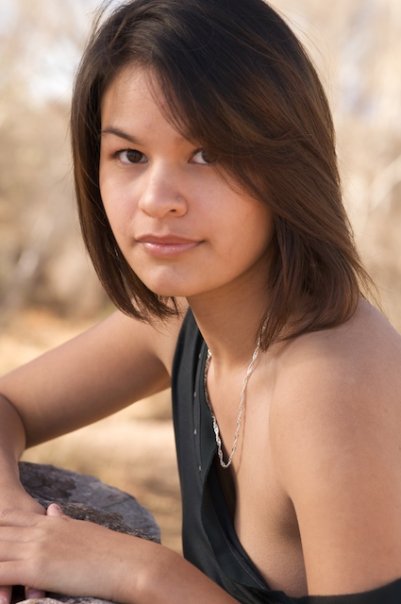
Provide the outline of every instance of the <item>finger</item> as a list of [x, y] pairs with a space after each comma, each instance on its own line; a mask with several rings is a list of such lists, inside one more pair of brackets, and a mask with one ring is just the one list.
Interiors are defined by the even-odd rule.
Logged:
[[10, 587], [0, 587], [0, 604], [9, 604], [11, 601], [11, 594], [12, 588]]
[[40, 599], [45, 597], [45, 592], [37, 589], [35, 588], [26, 587], [25, 590], [25, 595], [26, 599]]
[[59, 505], [54, 503], [52, 503], [48, 506], [47, 510], [47, 514], [48, 516], [59, 517], [63, 515], [63, 511]]

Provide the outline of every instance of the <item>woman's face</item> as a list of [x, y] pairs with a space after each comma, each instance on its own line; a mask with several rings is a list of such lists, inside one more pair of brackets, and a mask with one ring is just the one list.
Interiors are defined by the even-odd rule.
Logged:
[[[268, 207], [252, 197], [227, 177], [212, 163], [208, 163], [207, 149], [200, 148], [196, 141], [188, 140], [175, 130], [162, 113], [163, 94], [154, 81], [150, 87], [151, 71], [130, 65], [119, 73], [104, 94], [101, 115], [100, 189], [105, 209], [116, 240], [128, 263], [149, 289], [162, 296], [183, 296], [189, 298], [235, 285], [248, 287], [253, 283], [259, 287], [267, 282], [268, 259], [267, 252], [272, 236], [272, 216]], [[154, 100], [156, 91], [158, 102]]]

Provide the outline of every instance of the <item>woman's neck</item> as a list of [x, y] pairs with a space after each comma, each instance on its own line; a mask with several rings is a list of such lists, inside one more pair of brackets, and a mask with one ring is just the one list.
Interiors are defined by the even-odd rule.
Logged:
[[265, 289], [262, 295], [253, 295], [246, 289], [242, 291], [241, 295], [229, 296], [220, 292], [214, 292], [209, 295], [203, 295], [188, 300], [190, 306], [203, 337], [213, 357], [214, 366], [234, 367], [237, 365], [242, 366], [248, 362], [255, 348], [261, 323], [268, 307], [268, 296]]

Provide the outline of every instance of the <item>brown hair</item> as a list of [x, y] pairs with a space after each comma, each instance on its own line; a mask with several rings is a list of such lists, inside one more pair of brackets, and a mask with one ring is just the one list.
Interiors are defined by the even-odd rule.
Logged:
[[268, 204], [274, 215], [273, 261], [265, 282], [269, 293], [268, 323], [263, 338], [264, 347], [280, 335], [292, 316], [298, 320], [290, 333], [294, 335], [339, 324], [349, 318], [355, 310], [363, 286], [368, 287], [369, 279], [358, 258], [348, 220], [343, 207], [337, 167], [332, 119], [324, 91], [314, 68], [300, 43], [282, 18], [263, 0], [133, 0], [116, 9], [103, 23], [98, 21], [83, 57], [75, 84], [71, 118], [75, 181], [83, 237], [101, 282], [112, 300], [124, 312], [148, 321], [153, 315], [164, 317], [176, 311], [170, 301], [159, 297], [142, 283], [125, 260], [116, 243], [104, 210], [99, 189], [100, 107], [102, 96], [120, 69], [133, 62], [150, 67], [155, 74], [167, 100], [169, 118], [185, 136], [198, 142], [218, 158], [219, 165], [258, 199]]

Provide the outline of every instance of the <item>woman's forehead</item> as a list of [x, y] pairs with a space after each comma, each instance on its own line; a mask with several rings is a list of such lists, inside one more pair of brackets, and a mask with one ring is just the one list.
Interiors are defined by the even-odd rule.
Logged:
[[154, 67], [135, 63], [130, 63], [118, 70], [106, 88], [101, 99], [101, 115], [102, 127], [110, 118], [133, 119], [148, 123], [150, 128], [150, 123], [155, 121], [164, 122], [180, 137], [189, 141], [198, 140], [197, 136], [192, 135], [192, 124], [180, 102], [178, 95], [171, 85], [162, 80]]
[[122, 69], [111, 82], [103, 94], [101, 106], [101, 121], [102, 133], [113, 133], [132, 142], [159, 137], [166, 137], [178, 144], [188, 143], [189, 139], [182, 132], [178, 131], [174, 123], [169, 118], [171, 111], [157, 78], [151, 69], [133, 64]]

